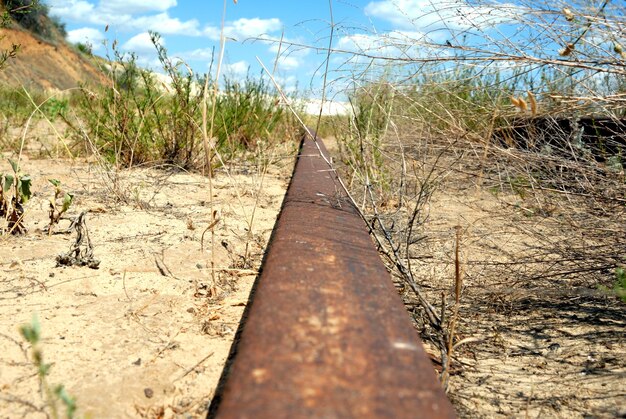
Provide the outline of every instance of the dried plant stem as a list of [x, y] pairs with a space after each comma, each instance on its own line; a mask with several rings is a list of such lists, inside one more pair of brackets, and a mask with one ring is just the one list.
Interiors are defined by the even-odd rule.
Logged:
[[447, 391], [449, 379], [451, 364], [453, 356], [455, 331], [458, 318], [459, 307], [462, 289], [463, 277], [460, 254], [460, 243], [462, 232], [461, 226], [456, 226], [455, 249], [455, 301], [449, 327], [447, 347], [447, 361], [444, 365], [442, 361], [442, 370], [441, 379], [443, 387]]
[[[220, 45], [220, 50], [218, 56], [218, 63], [215, 77], [213, 81], [213, 91], [210, 127], [207, 127], [207, 111], [208, 89], [208, 82], [209, 78], [207, 74], [204, 87], [202, 110], [202, 123], [203, 143], [205, 154], [205, 162], [209, 185], [209, 205], [212, 216], [211, 224], [213, 228], [216, 222], [213, 195], [213, 182], [211, 146], [210, 142], [213, 142], [214, 134], [214, 126], [219, 85], [219, 80], [223, 58], [225, 50], [225, 38], [224, 31], [227, 0], [223, 1], [223, 10], [221, 22]], [[211, 227], [211, 278], [213, 288], [217, 283], [215, 265], [216, 265], [215, 252], [215, 230]], [[198, 287], [196, 282], [196, 293]]]

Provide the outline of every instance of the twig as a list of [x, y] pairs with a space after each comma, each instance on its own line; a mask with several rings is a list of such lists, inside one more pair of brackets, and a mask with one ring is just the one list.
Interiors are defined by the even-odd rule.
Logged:
[[447, 359], [446, 363], [442, 362], [442, 370], [441, 379], [443, 387], [447, 391], [449, 381], [449, 377], [454, 347], [455, 349], [454, 340], [459, 309], [462, 286], [462, 270], [460, 256], [460, 251], [461, 227], [457, 225], [456, 230], [455, 253], [455, 302], [449, 328], [448, 336]]
[[213, 355], [214, 355], [214, 352], [212, 352], [206, 356], [199, 361], [198, 362], [179, 377], [173, 380], [175, 382], [185, 377], [203, 363]]

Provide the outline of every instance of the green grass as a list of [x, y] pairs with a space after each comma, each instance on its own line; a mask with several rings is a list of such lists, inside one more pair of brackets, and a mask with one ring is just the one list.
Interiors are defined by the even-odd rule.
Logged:
[[[77, 112], [80, 119], [86, 122], [87, 131], [81, 133], [108, 161], [128, 167], [149, 162], [159, 162], [178, 166], [187, 169], [198, 168], [202, 161], [202, 121], [203, 89], [206, 75], [195, 76], [184, 62], [171, 60], [156, 33], [151, 36], [168, 83], [162, 82], [152, 73], [138, 67], [135, 55], [125, 55], [114, 49], [109, 71], [110, 85], [94, 91], [82, 89], [77, 98]], [[207, 106], [211, 110], [215, 101], [215, 111], [212, 144], [220, 154], [221, 160], [216, 158], [211, 163], [213, 168], [263, 143], [275, 142], [275, 137], [283, 134], [285, 125], [292, 127], [291, 119], [278, 104], [277, 96], [264, 79], [249, 76], [243, 81], [224, 79], [222, 91], [217, 95], [209, 95]]]

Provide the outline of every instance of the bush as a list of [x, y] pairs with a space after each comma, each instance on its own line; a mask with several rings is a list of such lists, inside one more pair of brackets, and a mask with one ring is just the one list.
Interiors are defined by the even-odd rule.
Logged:
[[48, 6], [42, 3], [38, 0], [6, 0], [5, 5], [11, 18], [15, 20], [20, 26], [46, 38], [50, 38], [51, 34], [49, 23], [47, 22], [49, 9]]
[[77, 50], [80, 52], [89, 56], [93, 56], [93, 46], [88, 42], [84, 43], [78, 42], [80, 43], [75, 44]]
[[[94, 145], [96, 150], [113, 163], [128, 167], [147, 162], [160, 162], [175, 165], [187, 169], [198, 168], [201, 161], [203, 88], [207, 76], [197, 77], [183, 62], [170, 60], [157, 34], [152, 33], [151, 38], [156, 48], [164, 75], [160, 76], [138, 67], [135, 54], [125, 55], [114, 48], [110, 66], [107, 70], [110, 78], [110, 85], [92, 93], [84, 88], [78, 99], [80, 117], [87, 123], [86, 139]], [[285, 120], [283, 110], [278, 105], [273, 92], [265, 81], [248, 77], [243, 83], [226, 79], [223, 94], [207, 98], [207, 109], [212, 110], [215, 104], [214, 127], [212, 131], [216, 148], [224, 161], [256, 146], [258, 140], [269, 140], [274, 130]], [[214, 168], [222, 164], [217, 159], [211, 163]]]
[[239, 151], [252, 149], [256, 147], [256, 141], [262, 138], [269, 138], [281, 120], [285, 117], [283, 108], [278, 106], [277, 96], [273, 90], [263, 78], [256, 79], [248, 75], [243, 82], [226, 78], [224, 85], [223, 95], [217, 98], [215, 125], [214, 133], [218, 140], [219, 149], [232, 153]]
[[60, 20], [61, 19], [57, 16], [51, 16], [50, 18], [51, 22], [56, 28], [62, 37], [65, 38], [67, 37], [67, 33], [66, 24]]

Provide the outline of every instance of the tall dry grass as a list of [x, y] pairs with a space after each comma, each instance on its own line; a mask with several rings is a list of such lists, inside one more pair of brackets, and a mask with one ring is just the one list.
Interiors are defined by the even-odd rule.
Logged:
[[[424, 337], [438, 348], [444, 378], [450, 375], [452, 348], [464, 342], [455, 330], [460, 290], [453, 288], [451, 297], [442, 301], [428, 289], [440, 287], [420, 277], [431, 255], [424, 251], [435, 235], [429, 227], [432, 196], [446, 193], [465, 194], [467, 189], [485, 192], [495, 197], [503, 207], [499, 217], [511, 210], [523, 213], [530, 223], [511, 221], [508, 226], [526, 243], [513, 253], [498, 245], [497, 262], [479, 261], [467, 267], [471, 277], [486, 272], [494, 278], [514, 278], [512, 285], [531, 284], [559, 288], [613, 289], [626, 259], [626, 228], [623, 222], [626, 211], [626, 127], [624, 110], [626, 101], [625, 9], [622, 2], [594, 1], [543, 3], [521, 1], [504, 4], [480, 1], [425, 4], [421, 12], [411, 9], [399, 10], [397, 15], [409, 18], [415, 28], [381, 35], [374, 32], [353, 37], [352, 49], [329, 48], [329, 54], [345, 60], [336, 79], [329, 85], [348, 90], [353, 112], [331, 132], [339, 139], [343, 176], [357, 205], [367, 219], [389, 265], [416, 301], [415, 316]], [[351, 36], [350, 28], [335, 29]]]

